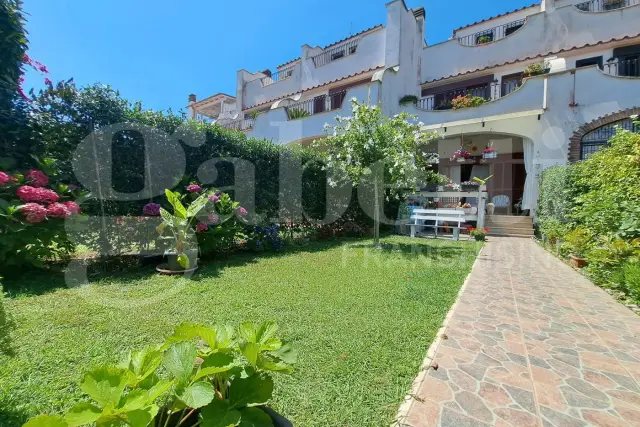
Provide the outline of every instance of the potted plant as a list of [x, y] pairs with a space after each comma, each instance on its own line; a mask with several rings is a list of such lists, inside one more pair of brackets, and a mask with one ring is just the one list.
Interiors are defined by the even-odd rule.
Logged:
[[414, 95], [405, 95], [399, 100], [399, 104], [402, 106], [410, 105], [411, 104], [416, 105], [418, 101], [418, 97]]
[[590, 232], [585, 227], [578, 227], [567, 234], [566, 239], [565, 246], [569, 251], [569, 256], [572, 265], [576, 268], [582, 268], [588, 265], [588, 261], [585, 257], [587, 251], [589, 250], [592, 236]]
[[466, 181], [461, 183], [461, 187], [462, 191], [469, 192], [476, 192], [479, 190], [480, 184], [476, 181]]
[[428, 170], [425, 174], [425, 186], [421, 188], [421, 191], [434, 192], [438, 191], [438, 187], [449, 182], [449, 178], [443, 175], [432, 170]]
[[544, 74], [549, 72], [551, 68], [548, 68], [548, 64], [546, 62], [544, 63], [535, 63], [528, 65], [525, 69], [523, 73], [523, 77], [529, 77]]
[[460, 190], [460, 185], [450, 182], [443, 186], [443, 191], [448, 192], [459, 192]]
[[475, 241], [485, 241], [489, 230], [485, 228], [473, 228], [471, 229], [470, 230], [470, 234], [473, 238], [474, 236]]
[[498, 154], [497, 150], [492, 146], [487, 146], [483, 151], [483, 158], [486, 159], [492, 159], [497, 158]]
[[451, 161], [456, 161], [460, 163], [464, 163], [468, 158], [471, 158], [471, 154], [467, 151], [462, 148], [459, 148], [455, 153], [454, 152], [450, 158]]

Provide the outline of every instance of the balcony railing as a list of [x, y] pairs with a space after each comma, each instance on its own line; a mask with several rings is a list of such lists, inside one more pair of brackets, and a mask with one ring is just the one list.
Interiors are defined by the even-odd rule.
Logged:
[[640, 59], [630, 59], [628, 60], [618, 60], [604, 64], [603, 68], [604, 72], [611, 75], [629, 77], [640, 77]]
[[273, 84], [279, 81], [287, 79], [291, 77], [293, 73], [295, 66], [290, 67], [281, 69], [261, 79], [263, 87]]
[[[499, 88], [499, 83], [495, 82], [470, 88], [457, 89], [443, 92], [431, 94], [426, 97], [418, 101], [417, 108], [425, 110], [449, 110], [453, 108], [452, 102], [454, 98], [467, 96], [483, 98], [486, 101], [491, 101], [500, 97]], [[511, 87], [512, 91], [516, 88]]]
[[318, 55], [312, 57], [315, 66], [319, 67], [328, 63], [347, 56], [355, 54], [359, 43], [359, 39], [357, 39], [333, 48], [326, 50], [322, 53]]
[[466, 46], [474, 46], [481, 45], [503, 39], [521, 28], [525, 23], [525, 19], [519, 20], [478, 32], [467, 36], [459, 37], [458, 40], [461, 45]]
[[236, 120], [233, 121], [219, 124], [223, 127], [228, 129], [232, 129], [240, 131], [245, 131], [253, 128], [256, 119], [248, 118]]
[[289, 120], [294, 120], [321, 113], [334, 110], [341, 108], [346, 95], [346, 90], [328, 95], [323, 95], [287, 106], [286, 110]]
[[583, 3], [579, 3], [575, 5], [579, 10], [587, 12], [602, 12], [609, 11], [631, 6], [640, 4], [640, 0], [591, 0]]

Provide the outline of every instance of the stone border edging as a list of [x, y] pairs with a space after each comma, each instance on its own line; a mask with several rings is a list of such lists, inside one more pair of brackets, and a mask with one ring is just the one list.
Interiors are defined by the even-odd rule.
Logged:
[[454, 303], [451, 307], [444, 319], [442, 326], [438, 331], [434, 340], [428, 349], [427, 354], [420, 367], [417, 377], [413, 380], [410, 391], [405, 397], [398, 410], [395, 420], [391, 427], [412, 427], [405, 423], [415, 399], [420, 387], [424, 381], [437, 353], [439, 347], [443, 340], [442, 336], [445, 335], [450, 320], [468, 283], [480, 257], [486, 249], [486, 244], [477, 255], [476, 259], [473, 264], [471, 270], [465, 279], [457, 295]]

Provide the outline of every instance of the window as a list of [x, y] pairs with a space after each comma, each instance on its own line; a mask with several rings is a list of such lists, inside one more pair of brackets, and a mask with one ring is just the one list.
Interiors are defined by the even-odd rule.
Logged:
[[584, 135], [581, 141], [581, 149], [580, 156], [581, 160], [585, 160], [599, 149], [607, 145], [609, 140], [615, 135], [618, 126], [629, 131], [638, 131], [639, 129], [635, 127], [631, 119], [625, 119], [620, 121], [614, 122], [594, 130]]
[[522, 27], [524, 24], [521, 23], [519, 24], [512, 25], [507, 27], [505, 31], [505, 36], [507, 36], [513, 33]]
[[598, 67], [602, 69], [603, 65], [603, 59], [602, 55], [597, 57], [593, 57], [582, 59], [576, 61], [576, 68], [580, 68], [594, 65], [598, 65]]

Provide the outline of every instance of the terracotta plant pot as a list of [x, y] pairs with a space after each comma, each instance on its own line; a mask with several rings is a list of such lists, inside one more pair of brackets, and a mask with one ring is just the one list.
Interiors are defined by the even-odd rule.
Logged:
[[570, 253], [569, 257], [571, 261], [571, 264], [576, 268], [583, 268], [587, 266], [588, 265], [588, 261], [586, 259], [578, 257]]

